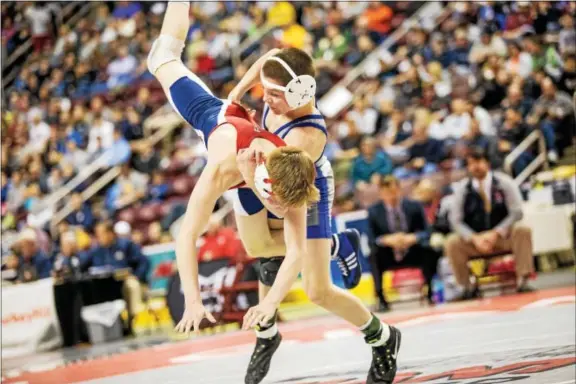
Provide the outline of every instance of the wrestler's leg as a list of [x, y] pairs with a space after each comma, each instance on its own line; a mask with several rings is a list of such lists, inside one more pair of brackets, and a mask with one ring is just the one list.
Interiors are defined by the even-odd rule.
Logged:
[[160, 35], [154, 42], [147, 59], [148, 69], [160, 83], [169, 101], [174, 108], [198, 133], [205, 141], [214, 127], [221, 123], [228, 103], [214, 96], [211, 91], [201, 79], [193, 73], [182, 63], [181, 58], [190, 24], [188, 15], [190, 6], [188, 2], [169, 2], [166, 11]]

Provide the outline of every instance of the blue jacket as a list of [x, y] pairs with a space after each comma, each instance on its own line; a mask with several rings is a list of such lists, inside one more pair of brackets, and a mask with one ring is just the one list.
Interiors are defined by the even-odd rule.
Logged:
[[84, 204], [79, 211], [72, 211], [66, 219], [67, 222], [72, 225], [78, 225], [83, 227], [89, 230], [92, 228], [94, 221], [93, 215], [90, 207], [88, 204]]
[[[423, 205], [417, 201], [409, 199], [403, 199], [401, 203], [401, 208], [405, 215], [407, 228], [407, 233], [414, 233], [418, 240], [418, 244], [422, 246], [427, 246], [431, 235], [429, 225], [425, 214]], [[383, 235], [388, 235], [392, 233], [388, 225], [387, 207], [381, 201], [371, 206], [368, 210], [368, 220], [373, 242], [379, 237]], [[377, 244], [373, 243], [372, 246], [380, 247]]]
[[49, 257], [42, 251], [38, 251], [36, 254], [31, 257], [28, 263], [26, 263], [25, 259], [20, 255], [19, 262], [19, 268], [22, 269], [24, 268], [25, 264], [28, 264], [35, 268], [38, 279], [47, 278], [51, 276], [52, 267], [52, 263]]
[[92, 267], [99, 267], [110, 266], [117, 269], [131, 268], [134, 275], [142, 282], [146, 282], [146, 280], [150, 265], [148, 258], [142, 252], [141, 247], [129, 240], [125, 239], [116, 239], [114, 243], [108, 248], [97, 246], [89, 251], [83, 258], [82, 263], [83, 270]]

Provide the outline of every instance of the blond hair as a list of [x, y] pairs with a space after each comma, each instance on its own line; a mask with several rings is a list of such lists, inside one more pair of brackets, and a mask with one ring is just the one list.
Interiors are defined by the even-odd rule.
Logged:
[[269, 153], [266, 160], [266, 167], [272, 182], [272, 192], [283, 204], [293, 207], [304, 205], [310, 205], [316, 202], [321, 198], [318, 190], [315, 186], [316, 171], [314, 163], [310, 156], [302, 150], [298, 148], [289, 146], [284, 146], [276, 149]]

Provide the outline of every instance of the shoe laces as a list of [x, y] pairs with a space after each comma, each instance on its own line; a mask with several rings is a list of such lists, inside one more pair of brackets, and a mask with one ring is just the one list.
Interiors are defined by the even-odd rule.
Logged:
[[338, 266], [341, 271], [342, 275], [347, 277], [348, 276], [350, 272], [347, 264], [344, 263], [342, 259], [338, 258], [340, 259], [337, 259], [337, 264]]
[[392, 352], [388, 344], [380, 347], [373, 347], [373, 366], [379, 376], [384, 375], [392, 369], [393, 365]]

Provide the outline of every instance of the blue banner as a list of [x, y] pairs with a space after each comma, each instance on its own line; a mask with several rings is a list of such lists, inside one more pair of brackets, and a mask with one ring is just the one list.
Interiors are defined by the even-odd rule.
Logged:
[[[169, 281], [173, 272], [172, 266], [175, 262], [175, 256], [174, 243], [162, 244], [144, 247], [143, 252], [149, 258], [151, 265], [150, 272], [148, 277], [151, 290], [167, 290]], [[361, 235], [361, 249], [359, 257], [360, 264], [364, 273], [370, 272], [370, 266], [368, 258], [370, 251], [370, 245], [371, 241], [368, 223], [368, 214], [366, 210], [359, 210], [338, 215], [332, 218], [332, 228], [334, 233], [342, 231], [346, 229], [353, 228], [359, 231]], [[334, 284], [344, 288], [341, 273], [335, 261], [331, 261], [331, 273]]]

